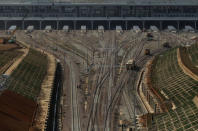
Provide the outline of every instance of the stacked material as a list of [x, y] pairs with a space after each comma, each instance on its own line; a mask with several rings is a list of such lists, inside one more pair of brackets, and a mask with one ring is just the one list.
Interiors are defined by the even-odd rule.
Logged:
[[141, 28], [140, 30], [139, 26], [133, 26], [133, 29], [132, 30], [136, 33], [141, 32]]
[[68, 32], [69, 32], [69, 26], [68, 25], [64, 25], [63, 27], [63, 31]]
[[46, 33], [47, 32], [51, 32], [52, 30], [52, 29], [51, 25], [47, 25], [45, 28]]
[[104, 32], [104, 26], [100, 25], [99, 27], [98, 25], [98, 32]]
[[171, 32], [176, 32], [177, 31], [175, 27], [170, 25], [168, 26], [167, 27], [168, 31]]
[[17, 26], [15, 25], [11, 25], [13, 26], [10, 26], [7, 33], [10, 34], [16, 30], [17, 28]]
[[160, 30], [155, 26], [151, 25], [150, 28], [150, 30], [154, 32], [158, 32]]
[[81, 32], [86, 32], [86, 25], [82, 25], [81, 28]]
[[30, 26], [28, 26], [26, 32], [26, 33], [30, 33], [33, 32], [34, 28], [34, 26], [32, 25]]
[[121, 26], [116, 26], [116, 32], [121, 33], [123, 31]]
[[188, 25], [186, 25], [184, 29], [184, 31], [189, 32], [194, 32], [194, 28], [192, 26]]

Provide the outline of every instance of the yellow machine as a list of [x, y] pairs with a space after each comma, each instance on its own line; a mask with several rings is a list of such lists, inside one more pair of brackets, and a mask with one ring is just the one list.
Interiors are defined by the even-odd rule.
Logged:
[[16, 36], [14, 35], [16, 31], [17, 30], [13, 30], [10, 37], [8, 39], [8, 43], [15, 43], [16, 41]]
[[130, 59], [126, 64], [126, 69], [129, 70], [135, 70], [136, 68], [135, 61], [132, 59]]

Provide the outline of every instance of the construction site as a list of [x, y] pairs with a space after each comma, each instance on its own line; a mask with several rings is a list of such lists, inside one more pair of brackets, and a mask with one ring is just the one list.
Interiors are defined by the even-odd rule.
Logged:
[[175, 0], [171, 1], [161, 0], [128, 0], [124, 1], [114, 0], [101, 1], [97, 0], [92, 1], [80, 0], [73, 1], [69, 0], [56, 0], [52, 1], [44, 0], [1, 0], [0, 5], [0, 113], [0, 131], [198, 131], [198, 35], [197, 31], [198, 9], [198, 2], [195, 0]]

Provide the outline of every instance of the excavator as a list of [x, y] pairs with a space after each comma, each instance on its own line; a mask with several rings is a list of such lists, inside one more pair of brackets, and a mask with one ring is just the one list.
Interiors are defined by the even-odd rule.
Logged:
[[12, 31], [10, 38], [9, 36], [8, 38], [8, 43], [15, 43], [16, 42], [16, 38], [15, 34], [16, 30]]
[[11, 44], [16, 42], [16, 36], [14, 35], [16, 31], [17, 30], [13, 30], [10, 35], [9, 35], [5, 37], [0, 37], [0, 44], [7, 44], [7, 43]]

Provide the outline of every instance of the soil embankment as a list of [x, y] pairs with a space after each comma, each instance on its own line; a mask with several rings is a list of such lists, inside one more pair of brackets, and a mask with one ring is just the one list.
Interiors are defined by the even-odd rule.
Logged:
[[44, 131], [45, 127], [45, 125], [48, 115], [48, 109], [50, 102], [51, 94], [53, 87], [54, 77], [56, 68], [56, 64], [55, 57], [52, 55], [48, 53], [46, 53], [48, 57], [48, 67], [47, 74], [45, 78], [41, 87], [40, 94], [37, 100], [38, 104], [38, 109], [37, 114], [35, 120], [35, 127], [36, 127], [41, 130]]
[[19, 50], [23, 52], [23, 55], [13, 62], [12, 64], [7, 70], [4, 74], [8, 75], [8, 76], [12, 74], [12, 73], [18, 66], [21, 62], [27, 55], [29, 51], [29, 48], [23, 48], [25, 49], [21, 49]]
[[163, 112], [167, 112], [170, 107], [171, 109], [171, 106], [170, 105], [165, 103], [166, 100], [160, 92], [159, 94], [159, 90], [155, 87], [153, 86], [152, 81], [152, 67], [154, 62], [156, 58], [155, 57], [150, 61], [148, 62], [146, 67], [144, 79], [145, 86], [148, 87], [148, 88], [152, 93], [157, 100], [160, 107], [162, 111]]
[[[187, 49], [183, 47], [179, 48], [177, 50], [177, 55], [178, 63], [180, 67], [186, 75], [190, 76], [193, 79], [197, 81], [198, 81], [198, 68], [194, 65], [193, 64], [190, 58], [188, 52], [187, 54]], [[194, 97], [193, 100], [193, 101], [198, 108], [198, 95]]]
[[193, 64], [190, 58], [188, 52], [187, 54], [187, 49], [184, 47], [180, 47], [182, 48], [178, 48], [177, 51], [177, 55], [178, 63], [181, 68], [185, 74], [189, 76], [193, 79], [197, 81], [198, 81], [198, 68], [195, 66]]

